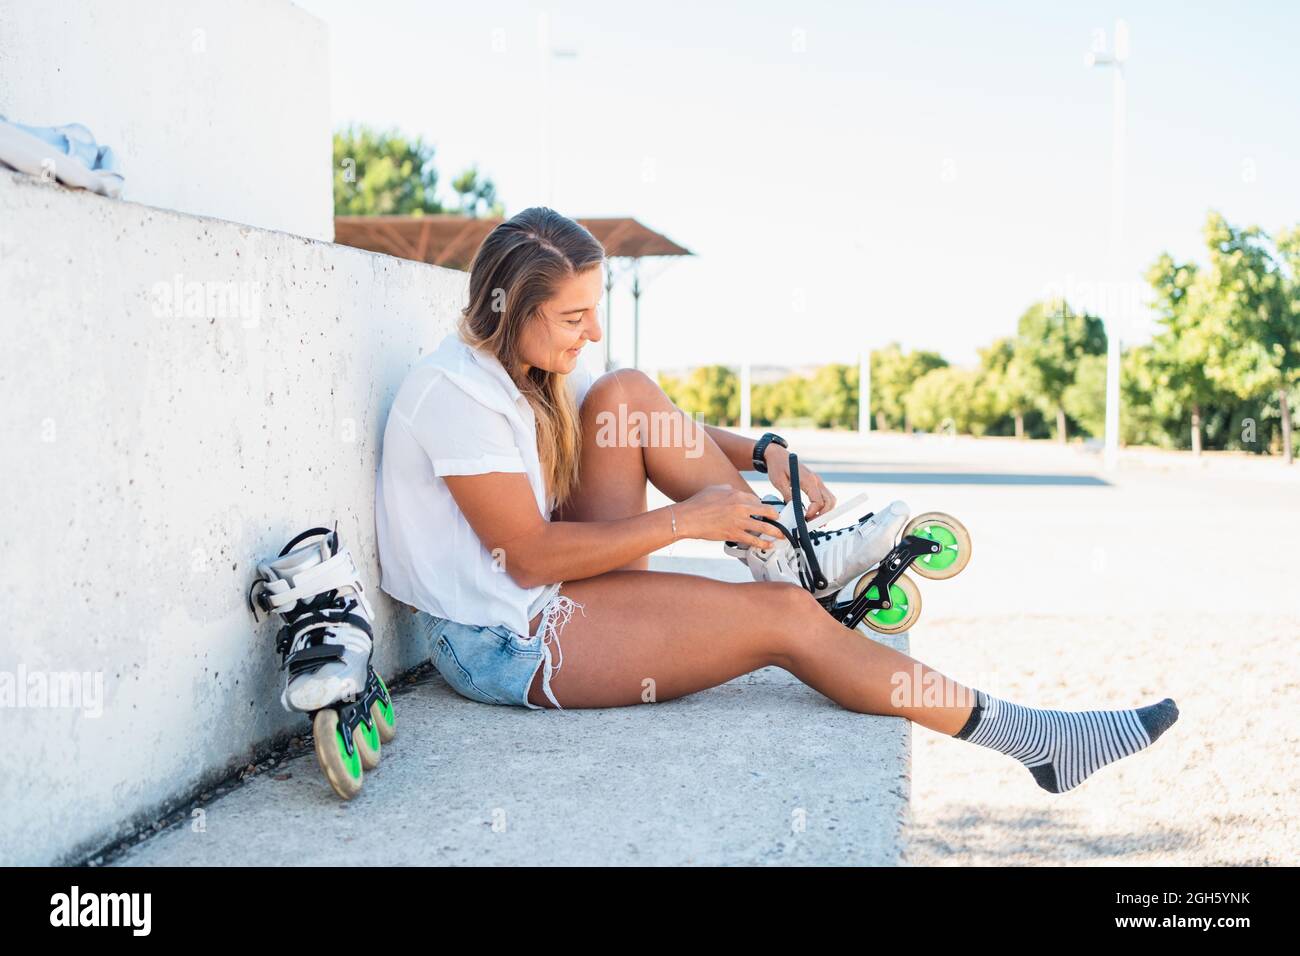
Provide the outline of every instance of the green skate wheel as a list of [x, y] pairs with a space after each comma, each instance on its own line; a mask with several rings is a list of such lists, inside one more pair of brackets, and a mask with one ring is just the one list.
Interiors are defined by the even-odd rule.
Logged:
[[943, 579], [950, 578], [961, 572], [969, 562], [971, 554], [971, 536], [961, 522], [949, 515], [937, 512], [929, 512], [918, 516], [910, 521], [903, 532], [903, 537], [911, 536], [936, 542], [941, 546], [940, 552], [919, 556], [910, 568], [923, 577], [931, 579]]
[[[871, 610], [863, 617], [860, 623], [881, 634], [895, 634], [909, 629], [919, 617], [921, 609], [921, 596], [916, 584], [904, 573], [889, 588], [890, 607]], [[879, 598], [878, 587], [868, 579], [875, 575], [863, 575], [854, 586], [854, 598], [858, 597], [865, 589], [870, 600]]]
[[378, 700], [371, 705], [370, 712], [371, 717], [378, 729], [379, 737], [382, 742], [386, 744], [392, 741], [396, 735], [395, 718], [395, 712], [388, 689], [380, 676], [376, 672], [376, 678], [384, 696], [389, 702], [385, 703], [383, 699]]
[[325, 708], [316, 712], [313, 721], [314, 747], [318, 762], [333, 790], [344, 800], [350, 800], [361, 790], [363, 782], [363, 770], [359, 749], [355, 747], [350, 757], [347, 752], [343, 737], [344, 729], [337, 712], [331, 708]]
[[362, 765], [365, 770], [374, 770], [379, 764], [382, 753], [382, 746], [378, 723], [372, 722], [368, 728], [363, 720], [358, 724], [353, 733], [354, 745], [359, 754]]

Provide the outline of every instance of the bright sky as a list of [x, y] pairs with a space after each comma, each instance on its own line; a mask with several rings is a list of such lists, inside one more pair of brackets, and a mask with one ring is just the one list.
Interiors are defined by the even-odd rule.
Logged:
[[[495, 182], [509, 214], [543, 203], [571, 217], [631, 215], [697, 253], [697, 258], [652, 263], [641, 301], [641, 365], [649, 368], [744, 360], [790, 364], [856, 360], [857, 352], [899, 340], [907, 347], [935, 349], [957, 363], [974, 362], [975, 348], [1008, 333], [1027, 304], [1053, 290], [1074, 291], [1074, 301], [1131, 302], [1146, 289], [1140, 275], [1162, 249], [1181, 257], [1202, 257], [1200, 231], [1208, 210], [1272, 231], [1300, 222], [1300, 123], [1296, 123], [1300, 6], [1289, 3], [970, 3], [699, 2], [432, 4], [415, 0], [297, 0], [329, 24], [332, 44], [332, 113], [337, 127], [353, 120], [422, 135], [435, 144], [443, 183], [474, 162]], [[1131, 34], [1123, 244], [1110, 270], [1112, 71], [1083, 66], [1098, 29], [1108, 43], [1116, 17], [1125, 17]], [[631, 299], [625, 284], [613, 303], [613, 341], [619, 364], [631, 364]], [[538, 38], [543, 13], [555, 48], [577, 51], [544, 67]], [[1125, 319], [1128, 340], [1142, 340], [1144, 322]]]

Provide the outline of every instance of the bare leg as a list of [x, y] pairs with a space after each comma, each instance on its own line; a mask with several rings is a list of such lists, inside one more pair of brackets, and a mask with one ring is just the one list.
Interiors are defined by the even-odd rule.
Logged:
[[[609, 707], [668, 700], [711, 687], [764, 666], [778, 665], [847, 709], [857, 712], [904, 717], [947, 735], [955, 734], [969, 718], [974, 700], [973, 691], [897, 651], [837, 623], [802, 587], [778, 582], [728, 583], [688, 574], [620, 570], [563, 584], [562, 592], [580, 605], [560, 632], [561, 666], [550, 681], [552, 690], [564, 708]], [[540, 669], [528, 698], [540, 706], [551, 706], [542, 691]]]
[[[748, 491], [752, 489], [705, 430], [675, 406], [654, 380], [638, 370], [621, 369], [604, 375], [591, 386], [580, 411], [583, 440], [580, 465], [580, 481], [577, 491], [555, 515], [556, 520], [584, 521], [611, 520], [647, 511], [647, 480], [674, 501], [682, 501], [710, 484], [727, 484]], [[648, 557], [623, 566], [630, 570], [648, 570]]]
[[[952, 737], [972, 718], [975, 692], [925, 665], [835, 621], [808, 592], [796, 585], [772, 582], [730, 584], [696, 576], [635, 569], [615, 571], [562, 584], [562, 592], [583, 607], [565, 622], [556, 645], [561, 669], [552, 676], [551, 689], [564, 708], [605, 707], [668, 700], [698, 691], [767, 665], [780, 666], [848, 710], [903, 718]], [[1105, 764], [1148, 746], [1179, 718], [1174, 700], [1128, 711], [1062, 713], [995, 701], [967, 739], [1015, 757], [1030, 770], [1039, 786], [1052, 793], [1067, 792]], [[572, 513], [630, 514], [645, 507], [645, 479], [679, 501], [707, 483], [725, 482], [750, 490], [713, 442], [702, 443], [703, 456], [686, 455], [687, 443], [604, 441], [591, 428], [600, 410], [609, 407], [607, 391], [627, 399], [632, 408], [673, 408], [656, 385], [638, 373], [603, 377], [601, 391], [584, 406], [584, 485]], [[547, 708], [540, 669], [529, 691], [529, 702]]]
[[[561, 592], [585, 607], [571, 616], [561, 632], [562, 665], [551, 686], [562, 707], [603, 707], [672, 699], [717, 685], [764, 666], [778, 665], [851, 711], [906, 717], [950, 736], [962, 727], [972, 710], [973, 692], [919, 662], [836, 622], [807, 592], [795, 585], [778, 583], [726, 583], [694, 575], [648, 571], [648, 557], [626, 568], [563, 584]], [[583, 443], [579, 490], [556, 515], [557, 520], [609, 520], [645, 511], [647, 479], [673, 500], [683, 500], [709, 484], [723, 483], [753, 491], [707, 433], [681, 412], [651, 378], [635, 370], [620, 370], [601, 377], [589, 390], [581, 411]], [[635, 420], [634, 411], [684, 418], [681, 443], [639, 433], [624, 437], [618, 424]], [[528, 694], [531, 702], [547, 707], [540, 668]], [[922, 706], [925, 692], [946, 706]], [[616, 426], [601, 433], [602, 421]], [[529, 624], [534, 634], [541, 615]]]

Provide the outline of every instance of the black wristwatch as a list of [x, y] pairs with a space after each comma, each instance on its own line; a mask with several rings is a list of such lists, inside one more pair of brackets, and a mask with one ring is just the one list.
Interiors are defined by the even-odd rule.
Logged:
[[752, 457], [755, 470], [761, 473], [767, 473], [768, 469], [764, 457], [765, 452], [769, 444], [775, 443], [784, 448], [788, 448], [787, 442], [776, 433], [766, 432], [755, 444]]

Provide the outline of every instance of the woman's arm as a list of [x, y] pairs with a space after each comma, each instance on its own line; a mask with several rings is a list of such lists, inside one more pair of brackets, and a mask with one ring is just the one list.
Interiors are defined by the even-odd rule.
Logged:
[[517, 472], [494, 472], [443, 478], [461, 510], [497, 566], [523, 588], [552, 582], [590, 577], [625, 565], [683, 537], [700, 537], [715, 540], [734, 540], [764, 548], [773, 542], [758, 538], [765, 526], [751, 516], [756, 512], [775, 519], [776, 509], [759, 503], [756, 496], [723, 484], [704, 489], [686, 501], [625, 518], [600, 521], [546, 521], [538, 509], [526, 474]]
[[[737, 470], [741, 472], [754, 469], [752, 455], [756, 440], [705, 423], [704, 427]], [[811, 519], [834, 508], [837, 500], [821, 479], [801, 462], [798, 467], [802, 492], [808, 496], [809, 502], [805, 517]], [[775, 489], [788, 501], [792, 492], [788, 449], [773, 442], [766, 447], [763, 456], [768, 468], [767, 477]]]
[[757, 440], [704, 423], [704, 428], [723, 452], [735, 468], [741, 472], [754, 470], [752, 454]]
[[[533, 587], [553, 581], [586, 577], [629, 563], [674, 541], [672, 516], [666, 507], [623, 519], [609, 521], [549, 523], [542, 518], [526, 475], [515, 472], [494, 472], [470, 476], [447, 476], [445, 480], [458, 505], [499, 568], [510, 575], [522, 587]], [[563, 524], [563, 533], [551, 533]]]

